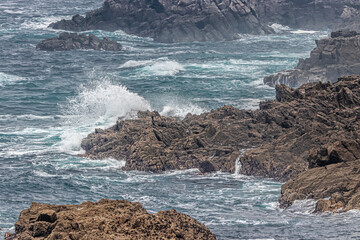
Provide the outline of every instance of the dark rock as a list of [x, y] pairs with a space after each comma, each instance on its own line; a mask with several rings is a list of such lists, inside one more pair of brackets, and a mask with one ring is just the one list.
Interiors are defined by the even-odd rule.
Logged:
[[355, 0], [254, 0], [250, 1], [254, 4], [254, 8], [260, 21], [265, 24], [272, 23], [276, 23], [296, 29], [315, 30], [329, 30], [347, 29], [360, 31], [360, 2]]
[[281, 71], [270, 76], [264, 78], [264, 83], [271, 86], [275, 86], [277, 84], [284, 84], [293, 87], [298, 87], [303, 84], [311, 82], [335, 82], [340, 76], [355, 75], [360, 75], [360, 64], [359, 60], [360, 56], [360, 36], [358, 33], [351, 31], [339, 31], [331, 34], [331, 38], [324, 39], [315, 41], [317, 46], [310, 54], [310, 58], [305, 59], [300, 59], [296, 68], [292, 70]]
[[115, 41], [113, 41], [106, 37], [102, 40], [98, 38], [92, 34], [87, 35], [83, 34], [72, 33], [62, 32], [59, 37], [49, 38], [44, 40], [35, 47], [39, 50], [50, 51], [62, 51], [80, 49], [92, 49], [96, 50], [117, 51], [121, 51], [121, 45]]
[[231, 40], [239, 38], [238, 34], [246, 33], [251, 34], [262, 34], [274, 32], [273, 30], [265, 25], [261, 25], [251, 3], [247, 0], [220, 1], [216, 0], [207, 1], [203, 0], [189, 1], [191, 0], [119, 0], [105, 0], [103, 6], [99, 9], [87, 13], [85, 18], [77, 15], [70, 20], [62, 20], [49, 26], [55, 29], [61, 29], [75, 31], [81, 31], [93, 29], [98, 29], [110, 31], [122, 30], [129, 34], [152, 38], [156, 41], [169, 43], [176, 42], [203, 41], [214, 41]]
[[[161, 211], [156, 214], [150, 214], [142, 207], [140, 203], [134, 203], [123, 200], [111, 200], [103, 199], [96, 203], [86, 202], [79, 205], [54, 205], [33, 203], [30, 208], [22, 211], [16, 224], [16, 230], [15, 234], [5, 234], [5, 240], [41, 239], [45, 240], [56, 239], [190, 239], [204, 239], [215, 240], [216, 238], [207, 227], [188, 216], [180, 213], [174, 210], [166, 211]], [[53, 222], [39, 220], [45, 212], [47, 217], [51, 213], [56, 213], [57, 219]]]
[[[118, 121], [116, 125], [108, 129], [91, 134], [82, 141], [82, 146], [86, 151], [85, 156], [98, 159], [113, 158], [127, 161], [124, 170], [135, 170], [155, 172], [162, 172], [172, 170], [198, 168], [204, 173], [216, 171], [235, 172], [235, 162], [239, 158], [242, 166], [240, 173], [249, 175], [274, 178], [283, 181], [288, 180], [311, 167], [353, 160], [358, 156], [360, 146], [356, 143], [359, 136], [360, 122], [360, 77], [345, 77], [334, 83], [312, 83], [304, 85], [296, 90], [283, 85], [277, 86], [277, 100], [261, 102], [259, 110], [253, 111], [240, 110], [231, 106], [227, 106], [199, 115], [189, 115], [183, 120], [171, 117], [164, 117], [155, 112], [141, 112], [138, 119]], [[323, 148], [329, 149], [327, 153], [321, 152]], [[342, 147], [336, 147], [340, 142]]]

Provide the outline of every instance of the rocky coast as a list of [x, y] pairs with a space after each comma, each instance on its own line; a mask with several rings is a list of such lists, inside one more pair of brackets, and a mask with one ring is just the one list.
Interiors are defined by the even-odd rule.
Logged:
[[[349, 174], [339, 174], [343, 171], [347, 173], [353, 171], [349, 164], [354, 167], [354, 174], [357, 174], [356, 166], [360, 157], [360, 144], [359, 140], [360, 128], [360, 77], [341, 77], [337, 83], [309, 83], [295, 89], [282, 85], [276, 85], [276, 100], [261, 102], [259, 110], [251, 111], [237, 109], [231, 106], [227, 106], [199, 115], [188, 115], [183, 119], [161, 116], [156, 112], [139, 112], [138, 118], [130, 120], [120, 120], [111, 128], [104, 130], [98, 129], [82, 141], [82, 146], [86, 151], [84, 156], [96, 159], [113, 158], [127, 161], [124, 170], [134, 170], [154, 172], [162, 172], [171, 170], [197, 168], [203, 173], [219, 171], [232, 172], [238, 167], [240, 174], [277, 179], [281, 181], [291, 181], [284, 185], [280, 201], [282, 206], [289, 206], [295, 199], [320, 198], [329, 197], [336, 193], [342, 195], [356, 192], [358, 184], [352, 181], [347, 186], [327, 184], [330, 175], [327, 171], [337, 172], [339, 178], [348, 178]], [[297, 188], [306, 186], [304, 182], [309, 180], [308, 175], [314, 173], [321, 184], [313, 185], [305, 190], [306, 194], [301, 194]], [[328, 191], [320, 190], [325, 184]], [[313, 191], [320, 191], [321, 195], [317, 196]], [[322, 174], [317, 174], [317, 171], [326, 171]], [[352, 197], [348, 197], [346, 201], [351, 201]]]
[[310, 53], [310, 57], [305, 59], [300, 59], [295, 69], [282, 71], [264, 78], [264, 83], [271, 86], [275, 86], [277, 84], [285, 84], [291, 87], [298, 87], [305, 83], [322, 81], [320, 82], [325, 82], [329, 81], [334, 82], [341, 76], [350, 75], [360, 75], [360, 63], [358, 59], [360, 58], [360, 34], [355, 31], [338, 31], [336, 32], [332, 32], [329, 38], [318, 40], [316, 42], [316, 48]]
[[48, 38], [42, 41], [41, 43], [37, 44], [36, 49], [46, 51], [64, 51], [82, 49], [104, 50], [107, 51], [121, 51], [121, 45], [115, 41], [111, 40], [107, 37], [100, 39], [93, 34], [89, 34], [89, 35], [73, 33], [63, 32], [58, 37]]
[[360, 16], [360, 2], [349, 0], [336, 0], [332, 1], [320, 0], [295, 1], [291, 0], [243, 0], [223, 1], [213, 0], [209, 1], [199, 0], [195, 1], [179, 0], [166, 1], [162, 0], [153, 0], [149, 1], [141, 0], [132, 1], [124, 0], [105, 0], [103, 7], [87, 13], [85, 17], [78, 15], [73, 16], [70, 20], [62, 20], [51, 24], [50, 28], [72, 31], [94, 30], [94, 29], [110, 31], [122, 30], [129, 34], [152, 38], [156, 41], [169, 43], [178, 42], [205, 41], [216, 41], [231, 40], [239, 38], [239, 34], [265, 34], [274, 33], [273, 29], [268, 25], [276, 23], [298, 29], [327, 30], [331, 29], [335, 30], [342, 29], [360, 30], [359, 20]]
[[62, 239], [82, 240], [99, 239], [187, 239], [202, 239], [215, 240], [216, 238], [207, 227], [188, 216], [180, 213], [174, 210], [165, 211], [161, 211], [156, 214], [150, 214], [144, 209], [140, 203], [135, 203], [124, 200], [113, 200], [103, 199], [98, 202], [85, 202], [79, 205], [55, 205], [32, 203], [30, 208], [22, 211], [15, 226], [15, 234], [5, 234], [5, 240], [31, 240], [39, 239], [43, 240]]

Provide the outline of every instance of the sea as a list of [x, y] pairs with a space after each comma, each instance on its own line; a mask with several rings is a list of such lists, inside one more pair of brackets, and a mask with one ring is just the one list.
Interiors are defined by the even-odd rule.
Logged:
[[313, 214], [315, 202], [311, 200], [297, 202], [287, 210], [279, 208], [278, 200], [282, 183], [271, 180], [221, 172], [201, 176], [198, 170], [175, 171], [158, 174], [121, 170], [125, 162], [112, 159], [94, 160], [76, 156], [83, 151], [80, 146], [81, 140], [96, 128], [106, 128], [114, 124], [118, 118], [131, 118], [136, 111], [155, 110], [165, 116], [185, 117], [187, 113], [197, 114], [226, 105], [231, 105], [243, 109], [257, 109], [260, 101], [275, 98], [275, 89], [263, 84], [262, 78], [278, 71], [295, 67], [299, 58], [307, 58], [315, 45], [315, 40], [327, 37], [329, 32], [321, 32], [298, 30], [275, 24], [276, 34], [264, 36], [241, 35], [239, 40], [219, 42], [166, 44], [156, 43], [151, 39], [128, 35], [123, 32], [85, 31], [100, 37], [107, 36], [123, 45], [123, 52], [113, 52], [86, 50], [59, 52], [36, 51], [36, 44], [46, 38], [57, 36], [61, 31], [47, 28], [50, 23], [95, 9], [102, 5], [102, 0], [0, 0], [0, 239], [8, 232], [14, 232], [14, 226], [21, 211], [29, 207], [32, 202], [58, 204], [79, 204], [85, 201], [97, 201], [103, 198], [122, 199], [139, 202], [151, 213], [173, 209], [189, 215], [207, 226], [220, 239], [360, 239], [360, 211], [353, 211], [337, 214]]

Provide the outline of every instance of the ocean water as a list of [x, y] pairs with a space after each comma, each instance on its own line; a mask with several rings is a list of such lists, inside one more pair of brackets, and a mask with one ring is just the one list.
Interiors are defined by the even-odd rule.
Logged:
[[236, 174], [220, 173], [201, 176], [196, 169], [158, 174], [121, 171], [124, 162], [111, 159], [100, 161], [77, 157], [82, 151], [80, 147], [81, 139], [96, 128], [105, 128], [113, 125], [118, 117], [127, 118], [140, 110], [158, 110], [162, 115], [183, 117], [190, 112], [196, 114], [225, 105], [232, 105], [239, 108], [256, 109], [260, 100], [274, 99], [275, 89], [262, 85], [262, 78], [277, 71], [294, 67], [299, 57], [307, 57], [315, 45], [314, 40], [327, 36], [328, 32], [316, 32], [295, 30], [274, 24], [278, 34], [268, 36], [243, 36], [239, 41], [211, 43], [160, 44], [148, 39], [127, 35], [120, 31], [112, 32], [90, 31], [100, 37], [107, 36], [121, 43], [125, 50], [121, 52], [72, 51], [64, 52], [43, 52], [35, 50], [36, 44], [45, 38], [58, 35], [59, 31], [47, 29], [49, 23], [102, 6], [102, 0], [68, 0], [64, 1], [46, 0], [1, 0], [0, 6], [0, 238], [8, 231], [14, 231], [13, 227], [21, 210], [28, 208], [33, 201], [56, 204], [78, 204], [87, 200], [96, 201], [102, 198], [123, 199], [141, 202], [148, 211], [154, 213], [160, 210], [176, 209], [193, 217], [207, 226], [221, 239], [360, 239], [359, 224], [360, 212], [354, 211], [336, 215], [327, 213], [319, 215], [310, 214], [314, 208], [314, 201], [301, 201], [285, 211], [277, 206], [281, 184], [270, 179], [259, 179]]

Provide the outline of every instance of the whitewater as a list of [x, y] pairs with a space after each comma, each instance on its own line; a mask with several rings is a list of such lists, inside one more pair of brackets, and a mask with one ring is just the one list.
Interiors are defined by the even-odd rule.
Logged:
[[97, 201], [102, 198], [121, 199], [141, 202], [149, 212], [174, 209], [187, 214], [206, 225], [220, 239], [348, 239], [360, 237], [358, 226], [360, 212], [354, 211], [335, 215], [328, 213], [317, 215], [311, 214], [315, 203], [311, 201], [301, 201], [284, 210], [279, 208], [277, 202], [281, 189], [281, 184], [270, 179], [259, 179], [238, 174], [242, 165], [238, 163], [235, 175], [220, 172], [203, 176], [195, 169], [157, 174], [121, 170], [125, 162], [112, 159], [99, 161], [79, 157], [81, 140], [96, 128], [108, 128], [118, 120], [135, 118], [138, 111], [155, 110], [165, 116], [185, 117], [187, 113], [197, 114], [226, 105], [244, 109], [257, 109], [260, 101], [275, 98], [275, 89], [262, 84], [262, 78], [280, 70], [294, 68], [299, 58], [307, 57], [315, 45], [314, 40], [326, 37], [329, 33], [297, 30], [274, 24], [277, 33], [269, 36], [242, 35], [240, 40], [230, 42], [166, 44], [155, 43], [150, 39], [128, 35], [122, 32], [86, 31], [101, 37], [107, 36], [123, 45], [124, 52], [110, 52], [86, 50], [63, 52], [41, 52], [35, 50], [36, 44], [45, 38], [58, 35], [61, 31], [46, 28], [49, 23], [100, 7], [102, 0], [78, 1], [7, 0], [0, 2], [0, 216], [0, 239], [8, 231], [14, 231], [13, 227], [21, 210], [29, 207], [32, 202], [59, 204], [78, 204], [88, 200]]

